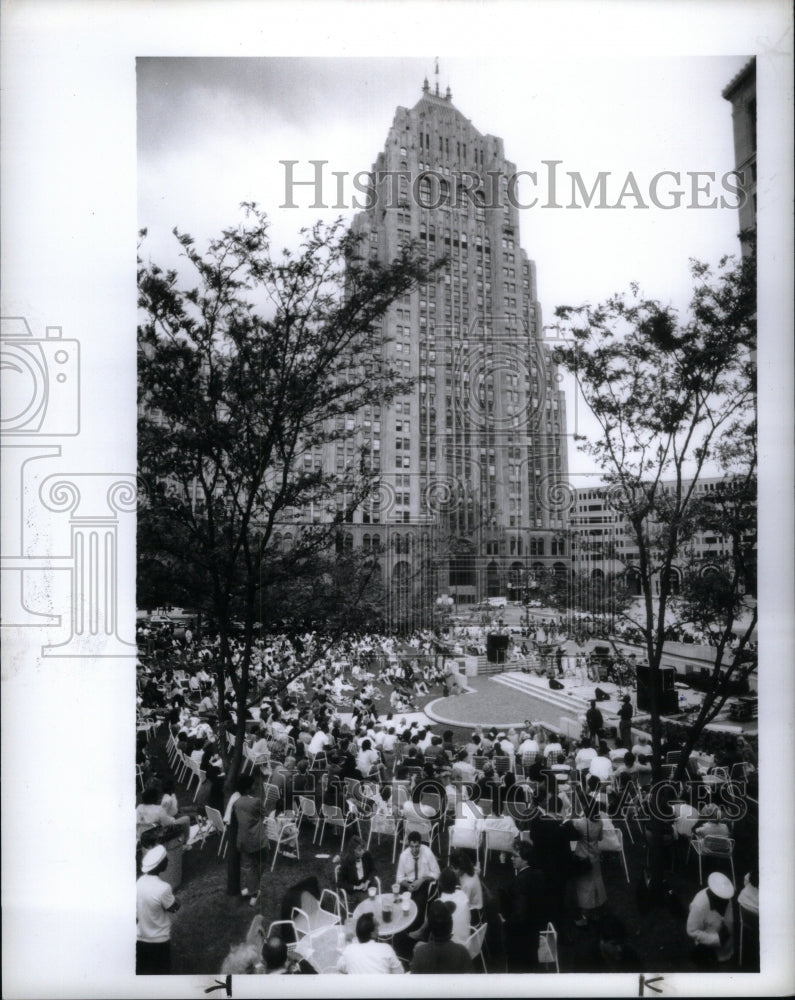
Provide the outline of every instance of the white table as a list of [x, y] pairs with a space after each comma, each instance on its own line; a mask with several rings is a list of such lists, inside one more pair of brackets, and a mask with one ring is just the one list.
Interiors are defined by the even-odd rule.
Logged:
[[418, 911], [417, 906], [413, 899], [409, 899], [408, 910], [403, 910], [402, 898], [393, 903], [392, 921], [388, 922], [383, 921], [382, 914], [382, 895], [377, 895], [372, 901], [369, 897], [358, 904], [351, 917], [351, 923], [354, 929], [359, 917], [369, 912], [374, 913], [376, 921], [376, 928], [375, 933], [378, 938], [389, 938], [405, 930], [412, 925], [417, 916]]

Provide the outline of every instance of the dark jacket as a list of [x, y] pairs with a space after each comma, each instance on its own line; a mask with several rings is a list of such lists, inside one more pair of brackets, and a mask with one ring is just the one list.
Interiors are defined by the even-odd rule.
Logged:
[[549, 916], [547, 905], [546, 882], [543, 872], [536, 868], [527, 867], [518, 872], [506, 891], [504, 908], [506, 949], [511, 965], [508, 971], [515, 972], [531, 968], [537, 965], [539, 932], [546, 927]]
[[473, 971], [472, 961], [465, 946], [451, 940], [440, 942], [432, 940], [426, 943], [418, 943], [415, 947], [411, 964], [411, 974], [469, 973]]
[[249, 853], [254, 853], [262, 849], [267, 843], [263, 822], [266, 816], [265, 805], [262, 799], [251, 795], [243, 795], [234, 803], [233, 810], [238, 822], [237, 844], [238, 850]]
[[544, 872], [549, 882], [564, 883], [572, 871], [572, 855], [570, 841], [579, 839], [579, 833], [568, 823], [564, 824], [550, 816], [539, 814], [530, 823], [530, 835], [535, 851], [536, 865]]
[[[344, 889], [349, 892], [353, 891], [355, 885], [359, 884], [356, 872], [356, 858], [352, 855], [347, 855], [342, 860], [340, 867], [338, 879], [340, 886]], [[369, 851], [365, 851], [361, 859], [363, 867], [364, 877], [363, 881], [368, 882], [376, 873], [375, 865], [372, 856]]]

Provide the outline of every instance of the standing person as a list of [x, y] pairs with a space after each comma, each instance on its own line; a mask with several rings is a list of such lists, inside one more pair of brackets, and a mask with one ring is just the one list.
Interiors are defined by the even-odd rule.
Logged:
[[601, 837], [603, 826], [599, 813], [598, 802], [592, 798], [588, 814], [574, 819], [570, 822], [579, 836], [574, 853], [576, 867], [574, 880], [577, 902], [581, 915], [575, 922], [576, 926], [587, 926], [590, 914], [591, 917], [604, 905], [607, 897], [601, 873], [600, 852], [599, 841]]
[[604, 725], [603, 717], [601, 712], [596, 706], [596, 699], [591, 699], [590, 706], [586, 713], [586, 722], [592, 744], [598, 744]]
[[506, 954], [509, 972], [529, 972], [537, 968], [539, 933], [547, 924], [547, 910], [544, 873], [534, 865], [534, 853], [532, 845], [526, 841], [520, 841], [511, 856], [515, 877], [506, 891], [503, 906]]
[[254, 780], [252, 773], [238, 778], [237, 787], [240, 795], [233, 805], [233, 813], [237, 821], [237, 846], [241, 862], [241, 880], [245, 883], [240, 891], [242, 896], [250, 897], [250, 906], [256, 906], [259, 900], [260, 874], [262, 869], [261, 854], [267, 850], [267, 841], [264, 824], [267, 813], [263, 799], [251, 793]]
[[625, 693], [622, 698], [622, 705], [618, 712], [619, 720], [619, 737], [623, 746], [628, 749], [632, 746], [632, 724], [633, 710], [630, 695]]
[[482, 884], [479, 875], [469, 854], [462, 849], [458, 849], [451, 855], [450, 864], [457, 877], [461, 889], [467, 896], [470, 914], [470, 920], [471, 926], [479, 923], [483, 914], [484, 904], [484, 897]]
[[733, 910], [731, 902], [734, 895], [734, 886], [729, 878], [720, 872], [712, 872], [708, 879], [707, 887], [696, 894], [690, 904], [686, 928], [687, 934], [694, 943], [693, 958], [702, 968], [717, 968], [719, 964], [730, 960], [734, 954]]
[[171, 933], [171, 914], [176, 912], [180, 905], [175, 898], [170, 884], [159, 877], [168, 867], [168, 857], [164, 845], [156, 845], [145, 854], [141, 863], [142, 874], [136, 884], [136, 911], [137, 931], [136, 954], [136, 975], [170, 974], [171, 969], [170, 943]]
[[570, 821], [563, 823], [559, 821], [547, 811], [548, 806], [554, 808], [557, 804], [553, 793], [549, 795], [543, 788], [539, 795], [537, 813], [530, 825], [530, 835], [535, 851], [535, 862], [545, 875], [546, 892], [550, 918], [560, 934], [564, 934], [563, 927], [567, 884], [572, 874], [572, 854], [570, 842], [578, 837]]

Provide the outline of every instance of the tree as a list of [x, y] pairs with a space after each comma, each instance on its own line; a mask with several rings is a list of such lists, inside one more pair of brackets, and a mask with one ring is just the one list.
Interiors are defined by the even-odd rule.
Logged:
[[[752, 556], [746, 544], [755, 515], [755, 284], [755, 255], [751, 253], [740, 261], [725, 256], [716, 268], [691, 260], [693, 290], [687, 313], [680, 318], [672, 307], [642, 296], [637, 285], [597, 306], [559, 307], [555, 312], [564, 325], [567, 344], [555, 350], [555, 360], [572, 372], [600, 428], [600, 436], [580, 443], [600, 467], [611, 506], [623, 516], [638, 554], [633, 569], [640, 581], [642, 600], [640, 628], [650, 671], [650, 716], [655, 778], [660, 776], [661, 721], [657, 682], [664, 645], [669, 633], [676, 561], [698, 527], [732, 514], [738, 518], [734, 528], [721, 524], [735, 540], [731, 568], [723, 589], [713, 588], [708, 601], [691, 590], [680, 606], [692, 617], [699, 605], [719, 627], [713, 675], [716, 679], [687, 741], [691, 749], [714, 708], [725, 701], [725, 678], [747, 666], [745, 656], [757, 619], [755, 603], [747, 605], [741, 627], [737, 610]], [[745, 483], [744, 501], [718, 506], [703, 501], [698, 487], [711, 465], [734, 473], [735, 481]], [[727, 663], [724, 653], [736, 628], [733, 662]]]
[[[219, 629], [220, 643], [215, 669], [219, 698], [219, 739], [225, 755], [228, 715], [223, 696], [229, 681], [237, 708], [234, 749], [227, 762], [227, 784], [230, 788], [241, 766], [246, 713], [253, 696], [250, 673], [256, 625], [288, 617], [307, 622], [332, 598], [336, 609], [323, 625], [340, 627], [367, 589], [368, 561], [362, 560], [345, 588], [340, 585], [341, 564], [334, 559], [338, 535], [377, 483], [378, 471], [360, 434], [358, 417], [368, 405], [384, 405], [413, 384], [388, 362], [384, 318], [391, 303], [433, 272], [419, 263], [411, 247], [402, 249], [392, 262], [381, 264], [359, 253], [359, 238], [338, 222], [302, 230], [299, 250], [275, 253], [269, 239], [267, 217], [255, 204], [244, 204], [245, 221], [226, 229], [200, 253], [192, 237], [175, 229], [186, 274], [139, 260], [139, 466], [146, 485], [139, 521], [139, 587], [162, 593], [169, 585], [206, 613]], [[323, 446], [339, 442], [344, 468], [329, 469]], [[230, 641], [233, 619], [241, 623], [242, 652], [234, 651]], [[307, 671], [323, 650], [316, 647], [301, 665]]]

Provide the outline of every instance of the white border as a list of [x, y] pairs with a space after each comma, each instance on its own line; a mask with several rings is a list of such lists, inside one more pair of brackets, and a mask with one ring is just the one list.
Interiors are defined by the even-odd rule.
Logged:
[[[5, 0], [2, 9], [2, 225], [3, 315], [25, 315], [37, 337], [52, 323], [82, 342], [84, 437], [63, 444], [63, 468], [108, 471], [134, 471], [135, 399], [135, 57], [142, 55], [352, 55], [505, 52], [505, 58], [529, 59], [537, 46], [605, 56], [639, 50], [665, 54], [758, 53], [760, 202], [760, 372], [763, 455], [760, 486], [762, 639], [766, 662], [789, 672], [793, 647], [791, 377], [792, 367], [792, 184], [791, 13], [787, 2], [515, 3], [354, 3], [180, 2]], [[201, 996], [208, 980], [176, 977], [149, 982], [119, 971], [132, 968], [135, 935], [130, 860], [132, 856], [133, 661], [42, 661], [38, 643], [13, 638], [3, 653], [3, 881], [4, 995], [8, 997]], [[761, 885], [765, 972], [762, 976], [665, 976], [664, 995], [769, 995], [793, 990], [792, 828], [793, 685], [772, 683], [762, 672], [762, 759], [777, 762], [763, 772], [762, 795], [773, 823], [762, 824], [762, 857], [770, 860]], [[448, 979], [442, 989], [461, 996], [473, 989], [518, 996], [542, 990], [548, 995], [637, 994], [638, 977], [563, 976], [523, 981], [517, 977]], [[323, 977], [323, 994], [337, 996], [382, 991], [384, 984]], [[261, 996], [262, 981], [235, 978], [235, 996]], [[292, 981], [291, 995], [310, 995], [320, 984]], [[130, 617], [134, 608], [132, 581], [127, 579], [122, 608]], [[402, 980], [398, 989], [426, 992], [421, 981]], [[15, 503], [15, 485], [4, 482], [3, 499]]]

